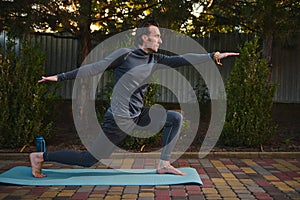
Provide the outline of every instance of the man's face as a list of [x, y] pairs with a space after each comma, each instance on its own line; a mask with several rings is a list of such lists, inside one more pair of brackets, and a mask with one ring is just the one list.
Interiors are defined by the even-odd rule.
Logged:
[[150, 26], [148, 28], [150, 32], [148, 35], [143, 35], [143, 45], [142, 45], [144, 50], [145, 50], [149, 53], [153, 52], [157, 52], [160, 45], [161, 43], [162, 45], [162, 41], [160, 33], [159, 28], [155, 26]]

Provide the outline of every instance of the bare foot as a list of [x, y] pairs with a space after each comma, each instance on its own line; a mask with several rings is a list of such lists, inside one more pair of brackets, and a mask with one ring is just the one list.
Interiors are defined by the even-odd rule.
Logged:
[[41, 178], [46, 177], [46, 175], [42, 173], [42, 164], [44, 160], [43, 159], [43, 153], [41, 152], [34, 152], [36, 153], [31, 153], [29, 157], [30, 157], [30, 161], [32, 170], [32, 175], [36, 178]]
[[171, 165], [167, 165], [161, 168], [157, 169], [157, 173], [160, 174], [169, 174], [182, 175], [182, 176], [186, 175], [186, 173], [181, 171], [177, 169]]

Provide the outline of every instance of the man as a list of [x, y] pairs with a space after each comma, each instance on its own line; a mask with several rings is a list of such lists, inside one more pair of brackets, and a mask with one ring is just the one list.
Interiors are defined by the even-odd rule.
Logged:
[[[235, 56], [239, 53], [219, 53], [219, 52], [207, 54], [185, 54], [196, 63], [190, 63], [182, 56], [168, 56], [157, 53], [162, 41], [158, 24], [154, 21], [147, 21], [137, 29], [135, 39], [135, 47], [118, 49], [105, 58], [95, 63], [89, 64], [77, 69], [64, 73], [52, 76], [44, 77], [38, 82], [55, 81], [63, 81], [80, 77], [84, 78], [102, 73], [104, 70], [109, 69], [114, 71], [114, 81], [115, 85], [121, 85], [120, 89], [115, 86], [110, 108], [107, 111], [104, 117], [104, 124], [102, 128], [104, 133], [100, 138], [98, 147], [99, 157], [104, 158], [110, 155], [114, 151], [114, 146], [123, 141], [128, 133], [136, 129], [141, 129], [151, 122], [149, 115], [150, 109], [143, 106], [143, 98], [148, 86], [144, 81], [150, 77], [152, 73], [160, 66], [177, 67], [206, 62], [213, 58], [217, 62], [220, 64], [220, 60], [229, 56]], [[53, 152], [36, 152], [30, 154], [30, 160], [32, 168], [33, 177], [40, 178], [47, 176], [41, 172], [43, 162], [50, 161], [73, 165], [77, 165], [89, 167], [98, 162], [97, 158], [89, 152], [79, 152], [65, 150]], [[182, 114], [172, 111], [167, 111], [165, 114], [166, 118], [164, 126], [164, 131], [162, 141], [163, 147], [159, 163], [157, 167], [157, 173], [162, 174], [169, 173], [179, 175], [185, 175], [185, 173], [173, 167], [170, 163], [171, 153], [177, 141], [180, 132], [182, 121]], [[105, 145], [106, 136], [114, 145], [109, 146]], [[160, 125], [158, 119], [157, 126]]]

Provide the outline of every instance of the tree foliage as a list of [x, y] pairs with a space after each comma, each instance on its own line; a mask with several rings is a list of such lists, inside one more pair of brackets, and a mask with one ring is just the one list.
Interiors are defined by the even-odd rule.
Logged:
[[[143, 20], [147, 18], [157, 19], [164, 26], [178, 30], [180, 29], [182, 25], [191, 14], [193, 4], [191, 1], [169, 0], [152, 0], [148, 1], [144, 0], [140, 1], [136, 0], [119, 1], [115, 0], [104, 0], [102, 1], [94, 0], [15, 0], [13, 1], [1, 1], [0, 4], [1, 11], [0, 16], [0, 30], [7, 30], [15, 34], [20, 34], [39, 31], [43, 32], [47, 31], [58, 32], [68, 32], [80, 39], [81, 49], [81, 57], [80, 61], [82, 61], [92, 48], [92, 40], [97, 42], [102, 41], [106, 38], [122, 31], [134, 28]], [[92, 30], [93, 27], [97, 29]]]
[[259, 49], [258, 40], [257, 38], [252, 42], [246, 42], [244, 46], [240, 49], [241, 55], [236, 61], [233, 69], [226, 83], [227, 103], [228, 106], [226, 120], [221, 137], [223, 144], [231, 146], [243, 146], [254, 147], [261, 144], [270, 138], [275, 133], [275, 126], [272, 124], [271, 111], [275, 89], [275, 84], [269, 83], [268, 79], [270, 75], [270, 69], [265, 59], [261, 59], [261, 52]]
[[7, 43], [7, 48], [0, 51], [0, 105], [0, 144], [3, 148], [7, 147], [14, 148], [29, 144], [34, 141], [35, 137], [39, 134], [46, 136], [49, 132], [52, 124], [50, 116], [55, 113], [50, 112], [49, 108], [54, 109], [53, 105], [55, 99], [54, 94], [54, 90], [50, 91], [49, 85], [43, 84], [39, 84], [37, 80], [44, 71], [43, 67], [44, 57], [39, 47], [33, 47], [27, 43], [24, 42], [18, 56], [14, 48], [15, 44], [11, 41]]
[[15, 35], [33, 32], [55, 32], [58, 37], [60, 32], [68, 32], [79, 39], [81, 45], [80, 56], [78, 66], [93, 47], [92, 41], [98, 43], [110, 36], [123, 31], [136, 27], [142, 21], [149, 18], [158, 20], [162, 27], [170, 28], [179, 31], [188, 29], [187, 21], [191, 19], [195, 5], [200, 6], [207, 6], [211, 0], [199, 0], [195, 1], [183, 0], [152, 0], [148, 1], [144, 0], [128, 0], [124, 1], [112, 0], [105, 0], [101, 1], [95, 0], [15, 0], [13, 1], [0, 1], [0, 30], [6, 30]]
[[299, 33], [300, 23], [300, 2], [297, 0], [218, 0], [214, 0], [210, 7], [206, 7], [203, 13], [201, 13], [199, 17], [193, 16], [191, 19], [193, 26], [189, 31], [194, 34], [201, 34], [214, 31], [223, 32], [237, 32], [256, 33], [264, 40], [264, 48], [263, 52], [265, 57], [270, 64], [272, 61], [272, 47], [274, 38], [278, 38], [286, 44], [291, 45], [292, 39]]
[[[198, 33], [215, 31], [224, 32], [233, 32], [238, 31], [247, 32], [264, 33], [277, 30], [278, 35], [284, 33], [288, 30], [290, 33], [298, 30], [300, 24], [299, 20], [300, 12], [300, 2], [296, 0], [225, 0], [212, 1], [214, 2], [210, 6], [205, 8], [204, 12], [199, 15], [192, 18], [193, 23], [197, 25], [193, 31]], [[197, 29], [199, 27], [202, 29]]]
[[[82, 60], [92, 48], [91, 40], [101, 41], [106, 38], [116, 33], [133, 28], [141, 21], [147, 18], [154, 18], [161, 22], [162, 26], [193, 35], [202, 35], [212, 31], [225, 32], [247, 32], [258, 33], [264, 40], [264, 53], [269, 63], [271, 60], [273, 37], [278, 37], [287, 44], [291, 44], [291, 39], [297, 34], [300, 26], [300, 2], [296, 0], [199, 0], [195, 1], [185, 0], [152, 0], [148, 1], [128, 0], [124, 1], [110, 0], [105, 0], [101, 1], [95, 0], [16, 0], [12, 1], [0, 1], [0, 30], [10, 30], [10, 32], [16, 34], [33, 31], [46, 31], [60, 32], [65, 31], [69, 32], [80, 39]], [[90, 27], [98, 27], [93, 31]]]

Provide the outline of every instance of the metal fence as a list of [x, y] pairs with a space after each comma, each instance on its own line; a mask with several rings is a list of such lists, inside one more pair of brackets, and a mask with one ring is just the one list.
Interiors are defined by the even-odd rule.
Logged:
[[[300, 69], [299, 62], [300, 48], [300, 37], [295, 39], [292, 47], [284, 47], [279, 40], [275, 42], [273, 50], [273, 63], [271, 79], [273, 82], [278, 84], [274, 99], [274, 102], [288, 103], [300, 103]], [[46, 55], [47, 59], [44, 66], [47, 75], [50, 75], [65, 72], [78, 67], [79, 42], [76, 38], [67, 35], [39, 34], [35, 34], [28, 37], [34, 42], [41, 44]], [[211, 34], [207, 37], [196, 39], [208, 53], [216, 50], [223, 51], [237, 51], [237, 47], [242, 44], [247, 40], [251, 39], [252, 35], [234, 33], [236, 34]], [[192, 87], [196, 87], [200, 80], [200, 76], [193, 67], [183, 67], [176, 69], [188, 80]], [[177, 102], [176, 98], [172, 93], [172, 92], [161, 86], [157, 100], [159, 102], [164, 102], [168, 103]], [[72, 99], [72, 93], [73, 81], [62, 82], [58, 94], [65, 99]], [[234, 58], [228, 58], [223, 61], [223, 67], [219, 69], [220, 73], [225, 81], [229, 75], [234, 63]], [[107, 74], [99, 81], [98, 92], [102, 91], [105, 84], [109, 79]], [[0, 43], [4, 46], [7, 36], [4, 31], [0, 35]], [[178, 84], [177, 88], [181, 88], [178, 81], [171, 79], [175, 78], [166, 73], [165, 78], [170, 79], [174, 84]], [[214, 81], [213, 75], [211, 75], [210, 80]], [[188, 97], [181, 97], [188, 101]], [[96, 53], [101, 53], [101, 48]], [[177, 44], [176, 40], [173, 44]]]

